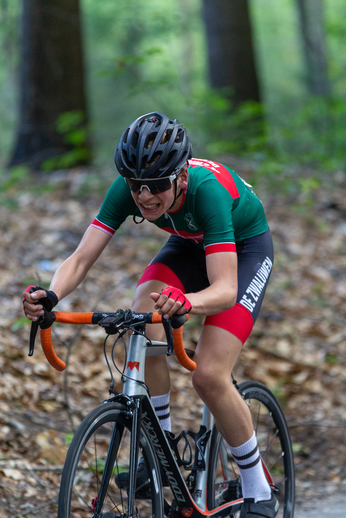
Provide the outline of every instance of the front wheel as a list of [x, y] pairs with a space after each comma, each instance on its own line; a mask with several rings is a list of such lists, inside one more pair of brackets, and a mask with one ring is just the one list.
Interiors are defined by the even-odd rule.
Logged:
[[[278, 518], [293, 518], [295, 497], [295, 475], [293, 454], [289, 430], [282, 410], [274, 394], [263, 384], [253, 381], [247, 381], [239, 384], [239, 391], [249, 407], [263, 465], [268, 481], [273, 488], [280, 505]], [[207, 501], [209, 511], [226, 501], [235, 500], [242, 497], [240, 477], [238, 468], [226, 443], [214, 425], [211, 441], [211, 446], [208, 476]]]
[[[93, 410], [82, 422], [75, 435], [68, 451], [61, 480], [58, 505], [58, 518], [114, 518], [127, 516], [128, 499], [126, 490], [118, 488], [115, 482], [115, 478], [118, 473], [129, 470], [130, 446], [132, 419], [126, 416], [123, 405], [113, 402], [101, 405]], [[142, 518], [151, 517], [159, 518], [163, 517], [163, 500], [160, 473], [157, 459], [144, 429], [141, 429], [140, 446], [149, 473], [151, 497], [135, 497], [134, 508], [138, 510], [138, 516]]]

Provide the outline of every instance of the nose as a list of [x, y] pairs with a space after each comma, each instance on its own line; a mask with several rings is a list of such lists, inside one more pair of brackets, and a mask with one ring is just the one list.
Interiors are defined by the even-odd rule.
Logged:
[[145, 199], [149, 199], [153, 196], [147, 187], [148, 186], [143, 185], [140, 190], [139, 195], [140, 199], [144, 200]]

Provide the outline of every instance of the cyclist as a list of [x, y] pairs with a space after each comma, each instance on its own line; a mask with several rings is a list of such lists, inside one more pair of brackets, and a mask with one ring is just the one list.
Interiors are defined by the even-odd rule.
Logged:
[[[192, 149], [185, 127], [159, 112], [153, 112], [137, 118], [124, 132], [115, 151], [115, 163], [120, 175], [109, 189], [98, 215], [86, 231], [77, 249], [56, 271], [49, 290], [40, 289], [32, 294], [29, 287], [24, 293], [24, 312], [29, 319], [36, 320], [44, 314], [40, 299], [46, 296], [53, 306], [78, 286], [124, 220], [131, 215], [138, 224], [138, 218], [145, 219], [171, 234], [167, 242], [145, 270], [135, 291], [133, 306], [134, 311], [157, 311], [166, 317], [187, 312], [206, 316], [195, 355], [197, 368], [192, 375], [194, 388], [213, 414], [220, 430], [227, 442], [240, 470], [244, 502], [241, 513], [241, 518], [276, 517], [279, 505], [265, 477], [248, 408], [231, 382], [231, 373], [242, 346], [248, 337], [259, 312], [272, 267], [273, 257], [272, 239], [261, 201], [257, 198], [248, 184], [227, 167], [216, 162], [192, 158]], [[147, 358], [146, 379], [156, 410], [164, 429], [170, 430], [169, 398], [170, 385], [168, 368], [164, 356]], [[158, 326], [149, 326], [148, 333], [153, 340], [163, 339]], [[145, 464], [140, 462], [137, 474], [139, 482], [147, 479]], [[126, 486], [129, 477], [125, 474], [117, 479], [117, 485]]]

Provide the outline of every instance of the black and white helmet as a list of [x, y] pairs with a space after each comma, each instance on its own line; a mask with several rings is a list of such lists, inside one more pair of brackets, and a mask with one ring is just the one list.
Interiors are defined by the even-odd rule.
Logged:
[[180, 171], [188, 159], [192, 157], [192, 148], [185, 127], [179, 124], [178, 120], [171, 120], [165, 115], [159, 112], [151, 112], [136, 119], [124, 132], [120, 139], [114, 155], [115, 164], [120, 174], [125, 177], [143, 179], [164, 177]]

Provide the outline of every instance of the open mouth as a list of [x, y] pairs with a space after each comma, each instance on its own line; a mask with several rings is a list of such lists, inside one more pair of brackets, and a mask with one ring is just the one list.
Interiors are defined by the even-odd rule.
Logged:
[[141, 202], [140, 206], [141, 210], [144, 210], [146, 212], [154, 212], [159, 208], [160, 204], [142, 204]]

